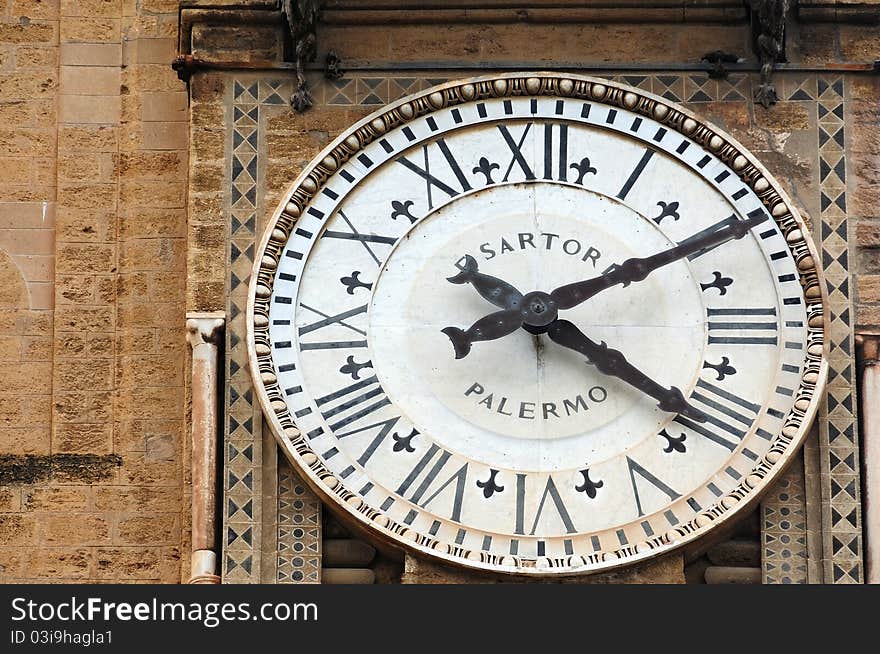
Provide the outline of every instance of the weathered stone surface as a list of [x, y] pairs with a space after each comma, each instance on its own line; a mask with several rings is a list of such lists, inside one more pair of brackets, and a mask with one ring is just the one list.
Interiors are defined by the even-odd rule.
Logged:
[[751, 567], [759, 567], [761, 563], [760, 542], [751, 540], [730, 540], [721, 543], [709, 549], [706, 555], [709, 561], [716, 566]]
[[523, 577], [494, 575], [443, 566], [419, 557], [406, 555], [402, 583], [417, 584], [444, 584], [501, 583], [520, 582], [580, 584], [607, 584], [612, 583], [637, 584], [676, 584], [685, 583], [683, 558], [675, 553], [652, 561], [611, 572], [576, 576], [557, 579], [533, 580]]
[[324, 539], [322, 545], [322, 564], [329, 568], [343, 568], [348, 567], [352, 568], [368, 566], [375, 556], [376, 552], [374, 547], [357, 539]]
[[857, 276], [858, 301], [861, 303], [880, 303], [880, 275], [876, 274], [863, 274]]
[[373, 584], [375, 581], [375, 574], [371, 569], [359, 568], [323, 568], [321, 572], [321, 579], [322, 583], [331, 585], [348, 584]]
[[705, 571], [706, 584], [760, 584], [762, 579], [762, 572], [760, 568], [754, 567], [732, 567], [710, 566]]

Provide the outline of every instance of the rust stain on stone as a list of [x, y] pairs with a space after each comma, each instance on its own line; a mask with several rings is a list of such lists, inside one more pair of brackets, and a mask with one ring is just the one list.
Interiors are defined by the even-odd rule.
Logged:
[[20, 455], [0, 454], [0, 485], [29, 484], [40, 482], [52, 478], [62, 478], [66, 481], [70, 480], [91, 483], [107, 479], [115, 468], [122, 465], [122, 457], [114, 454], [101, 455], [91, 454]]

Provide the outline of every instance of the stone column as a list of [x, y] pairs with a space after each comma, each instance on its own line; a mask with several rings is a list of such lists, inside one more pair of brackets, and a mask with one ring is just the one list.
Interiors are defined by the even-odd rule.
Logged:
[[217, 571], [216, 515], [217, 499], [217, 447], [218, 419], [217, 396], [218, 368], [218, 344], [223, 332], [225, 317], [222, 312], [202, 313], [187, 313], [187, 339], [192, 348], [192, 375], [191, 382], [192, 404], [192, 472], [192, 556], [190, 584], [202, 584], [221, 583]]
[[861, 393], [861, 419], [863, 482], [863, 509], [865, 582], [875, 584], [880, 583], [880, 361], [877, 356], [880, 345], [880, 334], [858, 334], [856, 340], [862, 362]]

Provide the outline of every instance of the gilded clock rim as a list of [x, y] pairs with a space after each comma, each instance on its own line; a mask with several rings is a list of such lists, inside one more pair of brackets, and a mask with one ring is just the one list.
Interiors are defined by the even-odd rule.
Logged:
[[[829, 352], [827, 292], [816, 247], [801, 216], [780, 184], [751, 153], [725, 131], [676, 104], [643, 90], [605, 79], [574, 74], [547, 72], [518, 72], [487, 75], [451, 81], [402, 98], [355, 122], [312, 159], [283, 195], [261, 238], [250, 281], [246, 314], [246, 338], [250, 372], [260, 406], [272, 432], [288, 459], [320, 499], [355, 522], [360, 530], [393, 547], [418, 553], [460, 568], [511, 575], [540, 576], [568, 576], [604, 572], [662, 556], [689, 544], [750, 508], [789, 465], [812, 426], [825, 387]], [[757, 195], [782, 232], [798, 269], [808, 320], [805, 364], [795, 394], [796, 401], [767, 452], [733, 490], [691, 520], [643, 542], [563, 559], [500, 556], [445, 543], [396, 522], [366, 504], [327, 469], [294, 424], [274, 373], [268, 335], [268, 309], [277, 263], [271, 252], [281, 253], [300, 214], [340, 165], [385, 133], [436, 110], [477, 100], [521, 96], [583, 99], [645, 115], [699, 143], [730, 167]]]

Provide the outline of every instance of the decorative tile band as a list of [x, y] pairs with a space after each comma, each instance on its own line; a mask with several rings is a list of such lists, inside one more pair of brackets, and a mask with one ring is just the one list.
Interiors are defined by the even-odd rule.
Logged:
[[819, 411], [819, 445], [821, 461], [822, 525], [825, 583], [863, 583], [861, 535], [860, 458], [857, 434], [857, 410], [853, 340], [853, 313], [848, 247], [850, 236], [847, 216], [846, 185], [844, 81], [842, 77], [816, 80], [820, 193], [821, 253], [831, 315], [829, 329], [831, 344], [826, 404]]
[[[226, 390], [224, 398], [225, 431], [223, 541], [222, 577], [225, 583], [260, 583], [262, 569], [268, 565], [274, 566], [274, 579], [279, 583], [316, 583], [320, 581], [320, 502], [289, 467], [283, 455], [278, 456], [275, 516], [267, 516], [266, 523], [275, 527], [276, 535], [263, 534], [262, 529], [262, 416], [254, 397], [248, 367], [244, 322], [248, 283], [254, 260], [255, 242], [259, 235], [263, 183], [264, 123], [268, 112], [289, 111], [287, 100], [293, 89], [289, 80], [253, 79], [245, 81], [234, 79], [231, 90], [232, 123], [228, 151], [229, 162], [227, 292]], [[275, 539], [277, 555], [273, 561], [262, 561], [263, 538]]]

